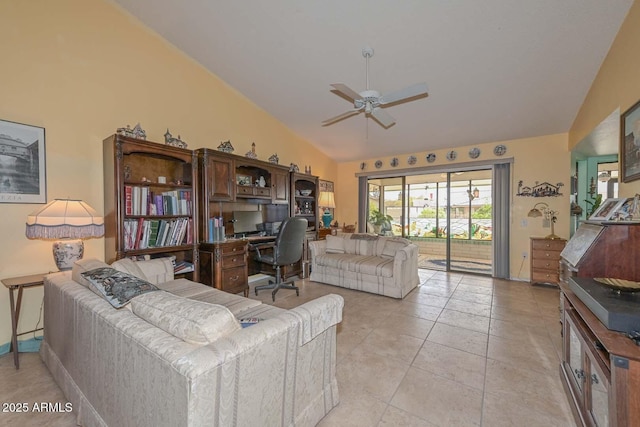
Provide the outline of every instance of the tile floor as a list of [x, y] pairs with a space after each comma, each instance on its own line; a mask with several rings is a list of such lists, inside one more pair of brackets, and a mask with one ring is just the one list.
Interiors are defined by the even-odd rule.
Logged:
[[[343, 321], [338, 328], [338, 355], [337, 374], [341, 403], [319, 423], [320, 427], [341, 426], [487, 426], [575, 426], [568, 403], [559, 379], [558, 369], [561, 347], [557, 289], [466, 274], [420, 270], [421, 285], [402, 301], [307, 281], [298, 281], [301, 290], [298, 298], [294, 291], [280, 290], [276, 298], [275, 306], [290, 308], [327, 293], [337, 293], [345, 298]], [[0, 402], [67, 402], [36, 354], [21, 354], [21, 370], [15, 371], [11, 354], [0, 358]], [[73, 414], [8, 414], [0, 412], [0, 426], [73, 426]], [[252, 291], [250, 296], [271, 304], [271, 291], [263, 290], [257, 298]]]

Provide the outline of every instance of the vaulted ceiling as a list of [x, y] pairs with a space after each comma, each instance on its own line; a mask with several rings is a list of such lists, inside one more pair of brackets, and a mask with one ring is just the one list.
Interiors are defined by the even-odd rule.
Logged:
[[[335, 0], [315, 1], [281, 0], [262, 1], [160, 0], [113, 0], [137, 18], [337, 162], [559, 133], [568, 131], [633, 1], [629, 0], [397, 0]], [[350, 102], [332, 92], [329, 84], [342, 83], [359, 92], [366, 89], [364, 47], [373, 47], [369, 76], [370, 88], [385, 94], [419, 82], [427, 82], [430, 96], [384, 109], [396, 119], [396, 124], [386, 129], [362, 113], [325, 127], [320, 122], [354, 108]]]

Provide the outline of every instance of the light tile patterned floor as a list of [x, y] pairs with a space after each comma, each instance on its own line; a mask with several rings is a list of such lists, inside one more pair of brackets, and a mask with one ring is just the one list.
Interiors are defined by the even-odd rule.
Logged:
[[[444, 426], [575, 426], [572, 415], [559, 379], [558, 369], [561, 347], [557, 289], [466, 274], [420, 270], [421, 285], [402, 301], [307, 281], [296, 282], [301, 288], [299, 298], [294, 291], [280, 290], [276, 297], [275, 306], [290, 308], [327, 293], [337, 293], [345, 298], [344, 319], [338, 328], [338, 361], [337, 372], [341, 403], [319, 423], [319, 427], [344, 426]], [[21, 370], [15, 371], [11, 354], [0, 358], [0, 402], [67, 402], [36, 354], [21, 354]], [[0, 426], [70, 426], [75, 425], [73, 414], [0, 414]], [[257, 297], [251, 292], [250, 296], [271, 304], [271, 291], [263, 290]]]

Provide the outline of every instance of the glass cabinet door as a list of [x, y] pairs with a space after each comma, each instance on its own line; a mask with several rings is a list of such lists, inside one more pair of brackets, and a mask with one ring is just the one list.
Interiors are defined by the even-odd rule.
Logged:
[[569, 365], [571, 373], [581, 395], [584, 395], [584, 388], [585, 376], [583, 359], [584, 359], [581, 342], [572, 320], [569, 316], [565, 316], [566, 326], [566, 332], [568, 332], [568, 340], [566, 361]]
[[608, 383], [606, 378], [601, 373], [597, 366], [590, 361], [590, 368], [591, 398], [590, 413], [596, 425], [603, 427], [609, 425], [609, 395], [607, 385]]

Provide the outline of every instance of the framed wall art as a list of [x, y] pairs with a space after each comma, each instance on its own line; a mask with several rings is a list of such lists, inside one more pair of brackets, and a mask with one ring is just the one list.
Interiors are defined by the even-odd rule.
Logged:
[[620, 175], [622, 182], [629, 182], [640, 179], [640, 100], [621, 115], [620, 136], [620, 152], [619, 156], [620, 162]]
[[46, 203], [45, 132], [44, 128], [7, 121], [0, 120], [0, 203]]

